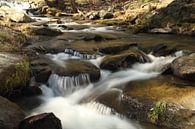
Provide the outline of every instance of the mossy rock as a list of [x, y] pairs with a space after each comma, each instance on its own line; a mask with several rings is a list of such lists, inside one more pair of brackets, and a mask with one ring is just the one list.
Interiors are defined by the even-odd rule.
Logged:
[[9, 96], [7, 97], [13, 96], [17, 94], [17, 92], [20, 92], [20, 88], [21, 89], [24, 87], [28, 86], [28, 85], [30, 78], [30, 68], [28, 59], [26, 57], [19, 55], [5, 54], [7, 53], [0, 53], [0, 57], [1, 63], [0, 62], [1, 67], [0, 72], [1, 72], [0, 77], [1, 86], [0, 87], [0, 94], [3, 96]]

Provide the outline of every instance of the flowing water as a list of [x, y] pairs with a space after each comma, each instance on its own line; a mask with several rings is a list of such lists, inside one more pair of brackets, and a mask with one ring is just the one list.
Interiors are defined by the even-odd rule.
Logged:
[[[113, 73], [106, 71], [102, 70], [101, 74], [102, 74], [100, 82], [95, 83], [91, 83], [88, 74], [82, 74], [78, 76], [72, 77], [61, 77], [55, 74], [51, 75], [48, 81], [48, 85], [41, 86], [43, 94], [40, 98], [43, 104], [31, 111], [30, 115], [32, 115], [47, 112], [52, 112], [62, 121], [63, 129], [77, 129], [78, 127], [81, 129], [92, 129], [90, 128], [99, 129], [146, 129], [135, 122], [130, 121], [121, 116], [117, 113], [111, 108], [97, 102], [95, 102], [93, 98], [88, 101], [84, 103], [80, 103], [82, 99], [88, 96], [92, 95], [99, 96], [110, 89], [120, 87], [121, 85], [134, 80], [142, 80], [146, 79], [153, 78], [159, 75], [162, 69], [161, 68], [172, 61], [174, 59], [182, 54], [182, 52], [178, 52], [175, 56], [161, 57], [148, 56], [152, 59], [152, 63], [140, 64], [136, 64], [133, 68]], [[71, 55], [67, 56], [67, 54], [57, 54], [52, 56], [48, 56], [52, 59], [55, 57], [55, 61], [58, 62], [62, 61], [69, 59], [75, 58], [75, 55]], [[99, 57], [100, 58], [88, 60], [98, 66], [103, 58]], [[83, 56], [78, 56], [79, 59]], [[81, 85], [84, 80], [85, 83]]]
[[[48, 112], [52, 112], [60, 119], [62, 123], [63, 129], [121, 129], [162, 129], [149, 124], [145, 124], [134, 121], [127, 120], [124, 116], [122, 116], [116, 112], [113, 109], [95, 101], [95, 98], [108, 91], [114, 88], [120, 89], [122, 85], [135, 80], [143, 80], [157, 77], [163, 70], [164, 66], [170, 63], [177, 57], [181, 56], [184, 53], [181, 51], [177, 51], [174, 55], [165, 57], [156, 57], [150, 54], [148, 55], [151, 60], [151, 63], [140, 64], [136, 64], [131, 68], [113, 73], [110, 71], [101, 70], [101, 77], [99, 82], [93, 83], [90, 80], [88, 74], [82, 74], [74, 77], [64, 76], [59, 76], [55, 74], [52, 74], [49, 79], [47, 84], [40, 86], [43, 93], [42, 95], [35, 98], [31, 99], [30, 105], [24, 102], [30, 101], [24, 99], [18, 103], [27, 110], [27, 116], [42, 113]], [[179, 39], [173, 36], [165, 35], [166, 36], [148, 35], [141, 34], [139, 35], [131, 35], [120, 41], [123, 42], [135, 41], [140, 43], [146, 46], [150, 46], [154, 43], [159, 43], [166, 42], [172, 46], [176, 46], [182, 49], [194, 44], [194, 38], [183, 38]], [[76, 51], [67, 48], [64, 52], [56, 54], [45, 54], [50, 58], [58, 64], [61, 65], [61, 63], [69, 59], [77, 59], [89, 61], [98, 67], [104, 57], [100, 55], [94, 55], [82, 54]], [[96, 26], [88, 24], [84, 24], [90, 27], [79, 30], [64, 30], [55, 24], [50, 24], [49, 27], [62, 30], [62, 32], [73, 32], [77, 33], [84, 32], [99, 32], [120, 34], [123, 33], [126, 37], [127, 32], [118, 31], [112, 27], [108, 27]], [[3, 2], [9, 6], [13, 6], [18, 9], [24, 9], [28, 8], [28, 4], [12, 4], [9, 2]], [[51, 18], [44, 18], [32, 16], [37, 20], [42, 21], [46, 21]], [[72, 22], [65, 25], [79, 25], [78, 23]], [[87, 98], [89, 98], [84, 102], [81, 101]], [[194, 50], [194, 48], [190, 48], [190, 50]], [[116, 42], [114, 41], [107, 41], [110, 42]], [[33, 99], [35, 103], [32, 102]], [[38, 99], [39, 103], [37, 104]]]

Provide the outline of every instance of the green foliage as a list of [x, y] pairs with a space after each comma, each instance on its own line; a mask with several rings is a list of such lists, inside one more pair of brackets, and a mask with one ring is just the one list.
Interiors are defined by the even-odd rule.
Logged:
[[157, 102], [151, 110], [148, 115], [148, 117], [151, 121], [151, 122], [155, 123], [158, 122], [158, 121], [163, 115], [166, 110], [167, 104], [164, 102], [159, 102], [161, 101]]

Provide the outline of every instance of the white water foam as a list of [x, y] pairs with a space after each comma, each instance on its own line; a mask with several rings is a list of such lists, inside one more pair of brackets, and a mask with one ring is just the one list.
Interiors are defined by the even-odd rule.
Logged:
[[[113, 115], [112, 109], [94, 101], [93, 98], [87, 103], [80, 103], [82, 99], [88, 96], [95, 96], [95, 98], [99, 96], [103, 93], [115, 87], [120, 87], [127, 83], [131, 81], [138, 80], [142, 80], [146, 79], [153, 78], [159, 75], [163, 67], [167, 65], [173, 61], [177, 57], [182, 55], [181, 51], [180, 53], [175, 54], [175, 56], [161, 57], [156, 57], [149, 55], [152, 61], [151, 63], [141, 64], [137, 64], [133, 67], [125, 70], [112, 73], [108, 71], [102, 70], [101, 71], [102, 76], [99, 82], [93, 84], [89, 83], [90, 85], [81, 86], [81, 81], [85, 80], [89, 81], [88, 75], [82, 75], [75, 77], [60, 77], [56, 75], [52, 75], [48, 81], [49, 87], [42, 86], [43, 94], [42, 99], [45, 100], [45, 104], [36, 109], [32, 114], [35, 114], [47, 112], [52, 112], [58, 117], [59, 117], [62, 123], [63, 129], [97, 129], [143, 129], [140, 127], [136, 127], [129, 121], [116, 115]], [[91, 62], [97, 66], [99, 66], [102, 59], [91, 60]], [[58, 59], [65, 59], [68, 57], [62, 57]], [[55, 97], [56, 95], [62, 97]]]

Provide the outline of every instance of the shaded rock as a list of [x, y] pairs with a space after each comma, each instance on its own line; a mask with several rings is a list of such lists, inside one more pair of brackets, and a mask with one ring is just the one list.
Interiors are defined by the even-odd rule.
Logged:
[[81, 74], [89, 74], [90, 78], [91, 81], [94, 82], [99, 80], [100, 76], [100, 71], [97, 67], [90, 63], [86, 61], [76, 60], [67, 60], [63, 62], [63, 60], [60, 65], [59, 63], [52, 60], [46, 57], [42, 57], [37, 59], [36, 59], [31, 62], [32, 69], [33, 75], [34, 75], [37, 82], [46, 83], [49, 77], [52, 73], [54, 73], [60, 76], [68, 76], [72, 77], [73, 76], [77, 76]]
[[23, 111], [14, 103], [11, 102], [5, 98], [4, 98], [0, 96], [0, 106], [1, 104], [0, 108], [1, 112], [0, 110], [0, 128], [3, 129], [17, 129], [19, 125], [20, 121], [22, 121], [23, 120], [25, 116]]
[[155, 56], [166, 56], [174, 54], [177, 50], [173, 48], [168, 48], [168, 46], [164, 44], [158, 44], [156, 45], [151, 48], [149, 48], [149, 52], [153, 52], [151, 53]]
[[48, 27], [41, 27], [29, 26], [25, 26], [24, 28], [23, 26], [23, 31], [28, 34], [40, 35], [47, 36], [57, 36], [62, 34], [62, 32], [61, 31], [56, 29], [52, 29]]
[[47, 79], [48, 81], [50, 74], [51, 76], [52, 70], [50, 65], [53, 63], [50, 59], [42, 57], [38, 57], [40, 58], [34, 59], [31, 61], [31, 65], [32, 73], [35, 78], [36, 81], [42, 83], [47, 83]]
[[52, 113], [44, 113], [42, 114], [41, 114], [29, 117], [23, 120], [20, 124], [19, 129], [62, 129], [61, 121]]
[[175, 75], [182, 78], [183, 79], [193, 81], [195, 81], [195, 54], [190, 54], [192, 55], [180, 57], [174, 60], [172, 63], [171, 67], [173, 71], [174, 75]]
[[132, 66], [133, 64], [138, 63], [145, 63], [150, 61], [150, 60], [145, 53], [137, 49], [130, 49], [128, 50], [127, 50], [116, 55], [109, 55], [104, 58], [100, 66], [103, 70], [104, 69], [115, 71], [122, 69], [128, 68]]
[[19, 11], [13, 8], [11, 8], [7, 6], [2, 6], [0, 9], [0, 16], [2, 16], [2, 17], [10, 19], [12, 21], [17, 22], [26, 23], [34, 21], [33, 19], [32, 19], [27, 15], [23, 12], [21, 11]]
[[0, 91], [0, 95], [5, 96], [11, 96], [17, 94], [16, 90], [17, 91], [22, 88], [28, 85], [28, 84], [30, 77], [30, 69], [28, 60], [27, 59], [26, 60], [24, 56], [11, 54], [4, 53], [0, 53], [0, 67], [1, 65], [0, 72], [0, 84], [1, 82]]
[[20, 93], [24, 96], [30, 96], [41, 95], [42, 93], [41, 89], [37, 86], [27, 86], [29, 87], [24, 87], [21, 92], [23, 93]]
[[100, 16], [98, 11], [96, 11], [88, 13], [86, 17], [87, 17], [91, 20], [95, 20], [100, 19]]
[[103, 10], [102, 9], [99, 13], [100, 18], [103, 19], [110, 19], [114, 17], [113, 13]]

